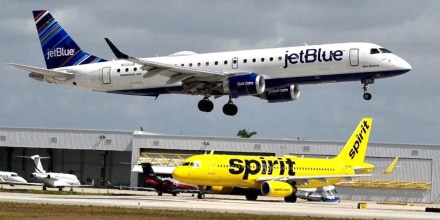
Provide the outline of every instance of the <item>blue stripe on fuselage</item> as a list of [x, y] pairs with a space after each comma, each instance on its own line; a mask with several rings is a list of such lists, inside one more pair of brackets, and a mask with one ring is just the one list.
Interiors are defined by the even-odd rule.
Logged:
[[[399, 71], [376, 72], [354, 73], [350, 73], [326, 75], [314, 76], [294, 77], [286, 78], [266, 79], [265, 82], [266, 87], [266, 91], [273, 89], [281, 88], [290, 85], [294, 84], [298, 85], [309, 84], [314, 84], [334, 82], [338, 82], [359, 81], [365, 78], [375, 78], [373, 79], [385, 78], [400, 75], [405, 73], [410, 70], [397, 70]], [[162, 87], [152, 88], [138, 89], [122, 90], [106, 91], [109, 93], [123, 94], [128, 95], [151, 96], [156, 96], [160, 94], [188, 94], [183, 91], [183, 86], [171, 86], [169, 87]]]

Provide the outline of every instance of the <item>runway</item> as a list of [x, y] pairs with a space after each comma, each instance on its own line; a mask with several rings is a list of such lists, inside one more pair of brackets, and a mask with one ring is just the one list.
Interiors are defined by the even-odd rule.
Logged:
[[[190, 194], [180, 194], [177, 196], [166, 195], [159, 197], [153, 192], [137, 192], [121, 190], [93, 189], [83, 189], [88, 192], [93, 191], [102, 193], [98, 195], [61, 195], [18, 193], [0, 192], [0, 201], [5, 201], [27, 203], [39, 203], [71, 205], [90, 205], [116, 207], [128, 207], [132, 208], [190, 210], [224, 212], [277, 215], [310, 216], [344, 218], [381, 219], [440, 219], [440, 213], [429, 213], [425, 212], [425, 207], [432, 207], [432, 205], [419, 204], [407, 205], [390, 205], [378, 204], [375, 202], [367, 202], [367, 209], [357, 209], [357, 201], [343, 201], [339, 203], [308, 202], [300, 199], [297, 203], [285, 203], [282, 198], [259, 197], [257, 201], [249, 201], [245, 200], [244, 196], [220, 195], [207, 194], [205, 199], [200, 200]], [[74, 191], [81, 191], [81, 188]], [[105, 194], [110, 192], [112, 195]]]

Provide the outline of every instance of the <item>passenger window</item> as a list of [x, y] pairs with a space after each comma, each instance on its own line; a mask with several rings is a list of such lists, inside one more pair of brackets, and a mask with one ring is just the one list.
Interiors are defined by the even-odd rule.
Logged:
[[261, 58], [261, 62], [264, 62], [266, 60], [263, 58]]
[[182, 67], [184, 67], [184, 64], [181, 64]]
[[244, 58], [243, 63], [247, 63], [247, 59], [245, 59]]
[[120, 71], [120, 69], [117, 69], [118, 74]]
[[137, 69], [138, 68], [134, 67], [134, 71], [137, 71]]
[[253, 57], [252, 62], [256, 62], [256, 59], [254, 58]]
[[224, 64], [227, 65], [228, 63], [227, 59], [226, 61], [225, 59]]
[[214, 61], [216, 62], [213, 64], [218, 65], [218, 61]]
[[127, 72], [130, 70], [127, 68], [124, 70]]
[[370, 50], [370, 54], [379, 54], [380, 53], [378, 49], [377, 48], [373, 48]]
[[192, 67], [192, 63], [191, 64], [190, 62], [189, 67]]
[[268, 59], [272, 62], [273, 61], [273, 57], [271, 57]]
[[233, 64], [236, 64], [237, 62], [237, 60], [235, 58], [233, 61]]
[[279, 61], [282, 61], [282, 57], [280, 55], [278, 58]]
[[206, 62], [205, 65], [208, 66], [209, 66], [209, 62]]
[[201, 66], [201, 65], [200, 61], [198, 64], [197, 62], [197, 66]]

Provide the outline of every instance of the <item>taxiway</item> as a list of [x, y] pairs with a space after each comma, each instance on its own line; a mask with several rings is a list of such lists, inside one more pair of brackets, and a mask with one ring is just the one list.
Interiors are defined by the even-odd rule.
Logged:
[[[344, 201], [337, 203], [309, 202], [299, 199], [297, 203], [285, 203], [282, 198], [259, 197], [257, 201], [248, 201], [242, 196], [208, 194], [205, 199], [200, 200], [190, 194], [180, 194], [177, 196], [165, 195], [159, 197], [153, 192], [128, 191], [124, 190], [106, 189], [75, 189], [75, 191], [84, 192], [84, 195], [63, 195], [41, 194], [0, 192], [0, 201], [5, 201], [25, 203], [39, 203], [52, 204], [75, 205], [90, 205], [116, 207], [122, 207], [154, 209], [194, 210], [199, 211], [246, 213], [256, 214], [277, 215], [310, 216], [320, 216], [340, 218], [383, 219], [440, 219], [440, 213], [429, 213], [425, 212], [425, 207], [431, 207], [431, 205], [420, 204], [400, 205], [378, 204], [372, 201], [367, 203], [367, 209], [357, 209], [358, 201]], [[98, 192], [101, 194], [95, 195], [87, 194], [86, 192]]]

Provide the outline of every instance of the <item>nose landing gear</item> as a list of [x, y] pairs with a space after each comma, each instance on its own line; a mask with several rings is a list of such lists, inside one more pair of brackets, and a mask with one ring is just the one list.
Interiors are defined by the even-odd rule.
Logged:
[[361, 83], [363, 83], [363, 88], [364, 92], [363, 96], [364, 100], [371, 100], [372, 96], [371, 93], [368, 93], [369, 84], [373, 84], [374, 83], [374, 79], [372, 78], [365, 78], [367, 79], [363, 79], [362, 78]]

